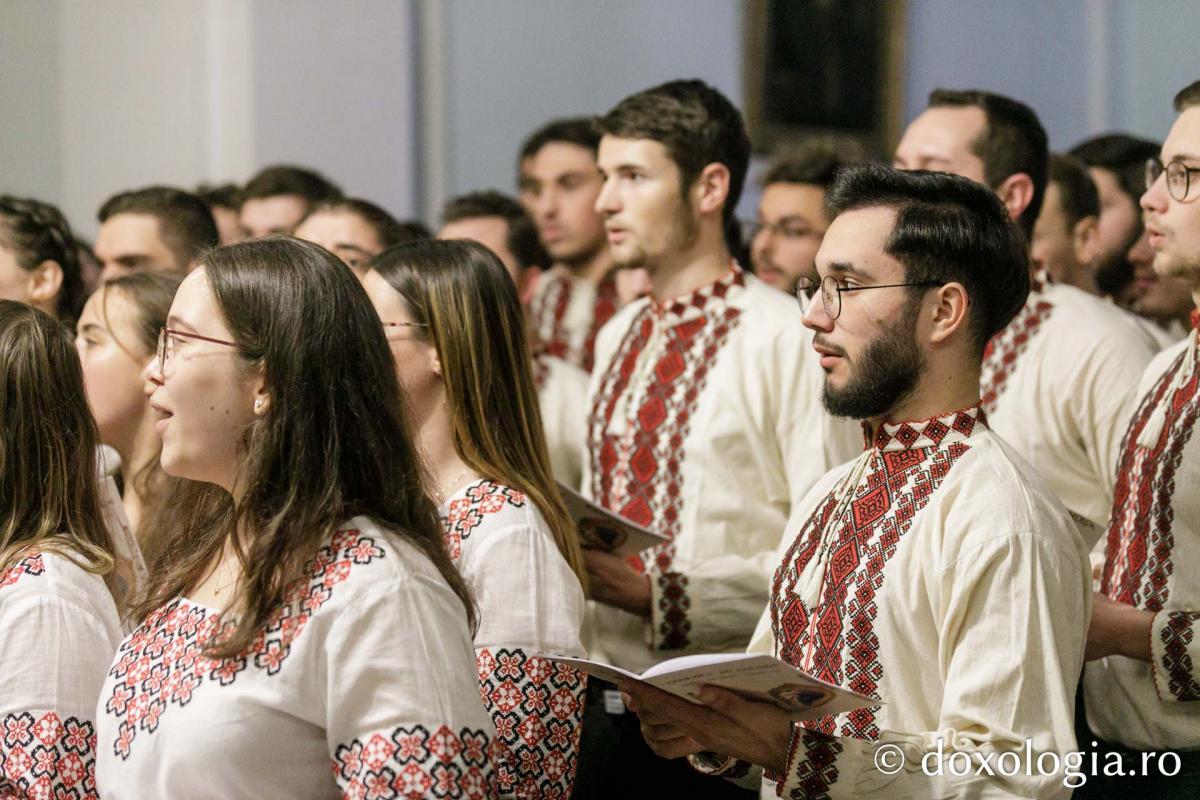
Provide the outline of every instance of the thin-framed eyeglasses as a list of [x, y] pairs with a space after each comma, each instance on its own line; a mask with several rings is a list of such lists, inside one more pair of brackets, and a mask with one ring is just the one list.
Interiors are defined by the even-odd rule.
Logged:
[[796, 287], [796, 296], [803, 309], [807, 306], [807, 301], [820, 289], [821, 298], [826, 312], [831, 319], [838, 319], [842, 309], [842, 293], [874, 289], [909, 287], [938, 287], [946, 285], [944, 281], [930, 280], [900, 283], [862, 286], [847, 286], [840, 284], [835, 276], [829, 275], [818, 281], [808, 278], [801, 278]]
[[213, 338], [193, 333], [162, 327], [160, 331], [157, 346], [157, 370], [159, 375], [166, 377], [167, 364], [174, 355], [175, 344], [176, 338], [189, 338], [231, 347], [239, 347], [238, 343]]
[[1200, 168], [1189, 167], [1181, 162], [1173, 161], [1165, 165], [1158, 157], [1152, 157], [1146, 161], [1145, 170], [1145, 186], [1148, 191], [1165, 171], [1167, 188], [1171, 197], [1180, 202], [1187, 201], [1190, 188], [1190, 178], [1193, 173], [1200, 174]]
[[386, 328], [423, 328], [428, 327], [426, 324], [413, 322], [383, 322], [382, 325]]

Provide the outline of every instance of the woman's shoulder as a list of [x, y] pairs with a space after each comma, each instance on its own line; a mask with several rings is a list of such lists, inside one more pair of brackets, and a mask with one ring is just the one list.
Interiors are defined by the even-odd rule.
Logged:
[[89, 619], [107, 629], [118, 633], [121, 629], [119, 615], [111, 593], [103, 577], [81, 566], [82, 557], [64, 553], [54, 549], [41, 549], [24, 553], [0, 572], [0, 617], [10, 611], [19, 616], [26, 615], [31, 605], [50, 603], [66, 611], [59, 612], [80, 620]]
[[456, 492], [446, 503], [442, 510], [444, 527], [452, 557], [457, 558], [465, 544], [473, 539], [478, 545], [486, 538], [501, 531], [521, 529], [537, 532], [549, 531], [548, 524], [539, 510], [524, 492], [490, 479], [481, 479]]

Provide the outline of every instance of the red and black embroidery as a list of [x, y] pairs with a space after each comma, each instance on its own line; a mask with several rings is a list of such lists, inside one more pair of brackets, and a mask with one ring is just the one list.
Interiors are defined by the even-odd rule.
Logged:
[[331, 762], [333, 774], [346, 799], [353, 800], [378, 800], [440, 798], [459, 798], [465, 800], [482, 800], [493, 796], [491, 789], [493, 777], [489, 752], [492, 744], [486, 731], [463, 728], [457, 732], [444, 725], [432, 731], [420, 725], [372, 733], [364, 739], [356, 738], [337, 747]]
[[[1176, 474], [1182, 462], [1184, 449], [1190, 440], [1200, 414], [1200, 370], [1180, 387], [1174, 388], [1176, 374], [1186, 366], [1186, 350], [1158, 380], [1142, 401], [1123, 440], [1110, 519], [1101, 589], [1104, 594], [1119, 602], [1153, 611], [1164, 609], [1168, 596], [1168, 581], [1173, 571], [1172, 553], [1174, 549], [1174, 495], [1176, 488]], [[1161, 407], [1166, 413], [1165, 425], [1153, 447], [1144, 447], [1138, 443], [1156, 408]]]
[[[843, 750], [842, 744], [831, 736], [812, 732], [798, 726], [793, 728], [787, 765], [795, 774], [794, 786], [789, 792], [789, 800], [830, 800], [830, 791], [839, 778], [837, 759]], [[784, 776], [769, 776], [782, 784]]]
[[1161, 628], [1160, 637], [1165, 650], [1161, 666], [1166, 675], [1168, 690], [1175, 699], [1181, 701], [1200, 701], [1200, 684], [1197, 680], [1197, 666], [1193, 661], [1188, 649], [1194, 639], [1197, 626], [1200, 625], [1200, 612], [1168, 612], [1166, 624]]
[[113, 690], [105, 702], [105, 712], [118, 720], [118, 736], [113, 745], [114, 754], [127, 760], [133, 742], [141, 730], [151, 735], [169, 706], [187, 706], [196, 690], [207, 681], [227, 687], [252, 664], [272, 676], [278, 672], [313, 614], [331, 598], [333, 587], [346, 580], [354, 566], [366, 564], [385, 555], [373, 540], [356, 530], [338, 531], [307, 565], [308, 578], [289, 591], [286, 602], [270, 618], [245, 655], [219, 660], [202, 655], [207, 645], [233, 623], [221, 623], [218, 614], [178, 598], [152, 614], [118, 649], [117, 661], [108, 674], [114, 679]]
[[1008, 378], [1015, 372], [1018, 360], [1025, 351], [1040, 327], [1052, 314], [1055, 305], [1045, 299], [1036, 287], [1031, 291], [1027, 302], [1012, 321], [989, 341], [984, 353], [981, 371], [981, 405], [985, 411], [992, 412], [996, 409], [998, 397], [1004, 392]]
[[570, 343], [563, 321], [570, 303], [572, 288], [572, 281], [570, 276], [566, 274], [544, 276], [545, 287], [531, 304], [530, 315], [532, 324], [536, 332], [540, 349], [545, 353], [569, 361]]
[[688, 618], [691, 604], [687, 592], [688, 581], [687, 576], [676, 572], [661, 572], [657, 578], [660, 591], [658, 602], [658, 627], [663, 649], [672, 649], [683, 648], [687, 646], [691, 629], [691, 623]]
[[[885, 567], [918, 512], [924, 508], [954, 464], [970, 448], [967, 439], [985, 419], [981, 409], [973, 408], [923, 422], [883, 426], [875, 436], [875, 447], [864, 457], [870, 459], [865, 477], [854, 487], [839, 486], [820, 502], [791, 545], [773, 580], [771, 607], [773, 631], [781, 658], [827, 681], [874, 697], [885, 669], [878, 659], [879, 642], [873, 626], [877, 614], [876, 597], [885, 579]], [[827, 733], [874, 741], [879, 733], [875, 720], [876, 707], [849, 711], [839, 729], [836, 717], [828, 716], [804, 723], [804, 727]], [[815, 557], [827, 558], [818, 604], [810, 609], [796, 591], [804, 567]], [[844, 491], [854, 492], [850, 502], [844, 502]]]
[[92, 721], [73, 717], [62, 718], [54, 712], [45, 712], [36, 716], [28, 711], [6, 715], [0, 721], [3, 748], [0, 752], [0, 798], [46, 798], [84, 800], [98, 797], [95, 781], [96, 732]]
[[45, 574], [45, 568], [43, 558], [39, 552], [25, 557], [18, 561], [6, 570], [0, 580], [0, 589], [12, 585], [25, 576], [39, 576]]
[[592, 322], [583, 344], [583, 350], [580, 356], [580, 366], [589, 373], [593, 370], [595, 342], [599, 331], [615, 314], [618, 309], [619, 301], [616, 285], [616, 274], [615, 270], [606, 275], [597, 288], [597, 292], [593, 310]]
[[463, 544], [488, 515], [497, 513], [507, 507], [522, 508], [527, 504], [527, 497], [521, 492], [488, 480], [481, 480], [468, 488], [464, 497], [454, 499], [448, 504], [447, 513], [443, 520], [443, 527], [451, 559], [458, 559], [461, 555]]
[[567, 798], [571, 796], [575, 776], [587, 676], [576, 670], [526, 653], [520, 649], [483, 649], [476, 652], [481, 696], [496, 729], [494, 756], [497, 785], [502, 795], [520, 798]]
[[[691, 431], [691, 420], [707, 383], [709, 371], [741, 317], [741, 312], [728, 304], [729, 295], [745, 285], [744, 273], [736, 266], [720, 281], [662, 306], [647, 305], [634, 319], [598, 388], [589, 421], [592, 493], [597, 503], [672, 540], [678, 534], [683, 502], [683, 444]], [[688, 641], [686, 582], [668, 578], [670, 621], [665, 619], [667, 647], [687, 647]], [[641, 569], [670, 574], [675, 549], [671, 542], [641, 554]], [[632, 395], [637, 404], [627, 409], [624, 430], [614, 433], [611, 423], [619, 401]], [[661, 335], [653, 362], [637, 367], [643, 351]]]

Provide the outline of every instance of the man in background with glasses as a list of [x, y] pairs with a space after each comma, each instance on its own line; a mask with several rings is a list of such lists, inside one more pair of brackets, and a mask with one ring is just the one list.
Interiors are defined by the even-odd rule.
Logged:
[[[1075, 750], [1072, 709], [1091, 597], [1087, 550], [1068, 512], [1037, 473], [991, 430], [980, 407], [980, 356], [987, 341], [1021, 309], [1030, 285], [1024, 241], [993, 194], [973, 181], [941, 173], [910, 174], [871, 164], [844, 170], [830, 192], [831, 223], [817, 258], [819, 283], [804, 318], [825, 373], [823, 403], [832, 414], [862, 420], [869, 447], [857, 460], [829, 472], [798, 505], [788, 525], [767, 608], [749, 651], [773, 655], [828, 682], [880, 699], [884, 704], [795, 724], [784, 710], [708, 686], [700, 706], [638, 683], [623, 684], [650, 746], [665, 757], [693, 756], [696, 767], [754, 784], [758, 767], [766, 770], [762, 797], [932, 798], [981, 797], [1063, 798], [1071, 793], [1061, 770], [1039, 769], [1039, 753], [1064, 754]], [[979, 769], [1003, 753], [1019, 758], [1000, 773]]]
[[[1139, 402], [1125, 435], [1107, 540], [1105, 565], [1088, 637], [1088, 659], [1083, 680], [1087, 724], [1108, 763], [1115, 756], [1125, 767], [1124, 777], [1094, 780], [1079, 798], [1194, 798], [1200, 796], [1200, 461], [1200, 438], [1194, 437], [1200, 415], [1200, 315], [1193, 310], [1191, 335], [1158, 356], [1146, 371], [1139, 389]], [[1183, 281], [1200, 301], [1200, 84], [1198, 80], [1175, 96], [1178, 117], [1158, 156], [1146, 166], [1147, 191], [1140, 200], [1156, 273]], [[1156, 769], [1146, 775], [1146, 754]]]
[[[1136, 387], [1139, 377], [1156, 352], [1156, 342], [1110, 303], [1070, 286], [1055, 283], [1043, 272], [1037, 272], [1026, 304], [1013, 320], [988, 343], [983, 359], [981, 378], [982, 403], [994, 431], [1005, 439], [1044, 476], [1081, 525], [1086, 541], [1095, 546], [1107, 524], [1122, 433], [1137, 401]], [[927, 169], [953, 173], [984, 183], [994, 191], [1029, 239], [1042, 205], [1047, 183], [1047, 135], [1033, 110], [1018, 101], [988, 92], [938, 89], [931, 94], [929, 108], [910, 123], [894, 156], [894, 165], [902, 169]]]
[[799, 279], [815, 277], [815, 257], [829, 220], [825, 207], [826, 193], [837, 173], [848, 162], [829, 145], [811, 145], [775, 163], [768, 170], [762, 181], [763, 193], [759, 202], [758, 217], [753, 229], [750, 252], [755, 275], [766, 284], [789, 293], [793, 292]]

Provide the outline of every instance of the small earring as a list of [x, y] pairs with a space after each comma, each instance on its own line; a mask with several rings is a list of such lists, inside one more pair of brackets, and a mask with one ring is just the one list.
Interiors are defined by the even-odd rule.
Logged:
[[257, 398], [254, 402], [254, 410], [257, 411], [261, 410], [263, 403], [263, 398]]

